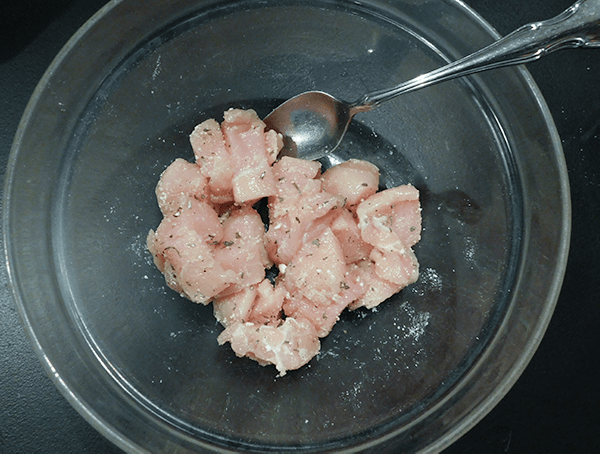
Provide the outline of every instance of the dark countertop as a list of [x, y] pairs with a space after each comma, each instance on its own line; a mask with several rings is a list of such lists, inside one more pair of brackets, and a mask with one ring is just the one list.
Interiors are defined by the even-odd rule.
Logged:
[[[476, 426], [445, 452], [450, 453], [488, 453], [571, 452], [584, 453], [596, 451], [600, 432], [600, 354], [600, 306], [599, 302], [600, 210], [600, 49], [567, 51], [552, 55], [528, 66], [548, 104], [563, 142], [571, 184], [573, 207], [573, 226], [570, 256], [563, 288], [554, 316], [539, 349], [520, 378], [504, 399]], [[0, 272], [0, 453], [60, 452], [65, 453], [115, 453], [120, 451], [93, 429], [67, 402], [47, 377], [25, 334], [9, 289], [6, 266], [3, 262]], [[70, 37], [107, 0], [21, 0], [17, 2], [3, 2], [0, 10], [0, 175], [4, 175], [12, 140], [27, 102], [47, 66]], [[552, 17], [571, 5], [571, 0], [465, 0], [503, 35], [525, 23]]]

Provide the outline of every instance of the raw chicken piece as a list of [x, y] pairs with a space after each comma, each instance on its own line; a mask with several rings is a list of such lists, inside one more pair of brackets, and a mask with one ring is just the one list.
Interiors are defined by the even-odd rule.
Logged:
[[[222, 125], [211, 119], [197, 126], [189, 137], [197, 163], [175, 160], [162, 174], [156, 192], [163, 219], [156, 231], [150, 231], [147, 242], [157, 267], [163, 272], [168, 285], [193, 301], [207, 305], [212, 299], [215, 317], [225, 328], [218, 338], [219, 345], [229, 342], [237, 356], [246, 356], [264, 365], [273, 363], [281, 375], [305, 364], [319, 352], [320, 338], [327, 335], [345, 309], [373, 308], [418, 278], [418, 262], [411, 248], [421, 237], [421, 216], [418, 190], [408, 185], [377, 192], [380, 171], [371, 163], [352, 159], [322, 173], [320, 163], [287, 157], [274, 161], [282, 146], [281, 135], [267, 130], [255, 112], [231, 109], [225, 113]], [[266, 196], [268, 203], [270, 224], [266, 233], [261, 217], [251, 205]], [[274, 283], [265, 278], [265, 268], [276, 265], [280, 272]]]
[[254, 110], [230, 109], [224, 113], [224, 120], [221, 126], [225, 132], [226, 141], [232, 149], [230, 151], [242, 159], [244, 163], [235, 163], [234, 165], [240, 168], [245, 168], [249, 167], [254, 163], [261, 162], [264, 158], [269, 166], [274, 163], [283, 145], [283, 139], [281, 135], [272, 130], [265, 132], [266, 126], [263, 121], [259, 118]]
[[239, 278], [239, 282], [224, 293], [234, 293], [245, 287], [257, 284], [265, 278], [265, 269], [272, 266], [267, 254], [264, 241], [264, 225], [260, 216], [253, 208], [247, 206], [235, 210], [222, 221], [223, 234], [222, 241], [215, 247], [215, 259], [226, 268], [234, 271]]
[[342, 249], [337, 239], [328, 226], [320, 234], [316, 235], [310, 242], [303, 244], [293, 262], [287, 266], [285, 274], [285, 283], [290, 293], [298, 293], [314, 303], [322, 305], [332, 304], [336, 296], [344, 286], [344, 280], [347, 269]]
[[160, 210], [165, 215], [173, 214], [185, 207], [191, 197], [199, 200], [203, 200], [207, 198], [208, 192], [208, 180], [201, 172], [199, 167], [179, 158], [168, 166], [162, 174], [155, 191]]
[[237, 322], [246, 323], [253, 308], [257, 293], [256, 286], [247, 287], [237, 293], [226, 296], [217, 296], [213, 302], [213, 308], [215, 317], [225, 328]]
[[363, 241], [360, 230], [357, 224], [357, 220], [353, 214], [349, 210], [344, 209], [339, 216], [332, 222], [331, 227], [332, 231], [339, 241], [343, 251], [346, 263], [354, 263], [368, 258], [373, 246]]
[[348, 302], [344, 300], [337, 294], [333, 299], [325, 304], [319, 304], [304, 297], [300, 293], [290, 295], [290, 297], [285, 299], [283, 309], [286, 315], [293, 317], [298, 320], [305, 320], [315, 328], [317, 336], [321, 338], [327, 336], [333, 327], [335, 323], [339, 320], [339, 316], [347, 306]]
[[177, 225], [169, 219], [165, 219], [158, 228], [156, 232], [150, 232], [148, 236], [148, 248], [155, 253], [155, 262], [160, 270], [161, 266], [166, 278], [167, 284], [173, 289], [181, 293], [192, 301], [203, 304], [207, 304], [216, 296], [238, 281], [237, 275], [234, 271], [225, 269], [220, 263], [216, 261], [212, 249], [194, 229], [184, 225]]
[[381, 231], [392, 231], [405, 246], [410, 247], [417, 243], [420, 239], [421, 227], [421, 212], [418, 190], [409, 185], [404, 185], [382, 191], [370, 197], [359, 205], [356, 210], [359, 220], [359, 226], [362, 231], [363, 239], [372, 244], [373, 238], [379, 235]]
[[349, 310], [354, 310], [360, 307], [371, 309], [377, 306], [399, 291], [402, 287], [389, 282], [377, 275], [374, 264], [369, 259], [358, 263], [350, 269], [347, 282], [349, 286], [348, 291], [351, 299], [356, 299], [348, 305]]
[[345, 202], [343, 197], [323, 191], [321, 182], [318, 178], [320, 167], [318, 162], [301, 160], [295, 158], [283, 157], [280, 161], [274, 164], [273, 169], [276, 180], [276, 195], [269, 198], [269, 214], [271, 223], [267, 235], [267, 250], [272, 260], [277, 263], [287, 264], [292, 260], [306, 240], [306, 236], [317, 230], [319, 225], [327, 225], [338, 216]]
[[275, 190], [275, 181], [270, 167], [267, 166], [266, 163], [260, 163], [255, 167], [251, 167], [240, 170], [236, 173], [232, 180], [232, 186], [234, 201], [239, 204], [247, 203], [254, 203], [260, 199], [274, 194]]
[[229, 342], [236, 355], [241, 357], [246, 356], [257, 361], [262, 365], [273, 364], [282, 376], [289, 370], [297, 369], [304, 365], [318, 353], [320, 348], [320, 342], [315, 329], [311, 324], [304, 320], [297, 320], [292, 317], [288, 317], [277, 327], [249, 322], [245, 323], [237, 322], [227, 327], [217, 338], [220, 345]]
[[319, 226], [329, 225], [341, 212], [343, 201], [340, 197], [322, 192], [313, 196], [302, 197], [299, 201], [299, 207], [295, 208], [279, 218], [271, 218], [272, 223], [266, 235], [267, 243], [267, 250], [273, 262], [287, 264], [292, 261], [304, 243], [312, 240], [311, 236], [319, 230]]
[[267, 148], [267, 140], [265, 136], [265, 125], [258, 117], [253, 110], [246, 110], [230, 109], [224, 113], [224, 121], [221, 126], [226, 147], [230, 155], [230, 164], [234, 170], [234, 175], [232, 181], [232, 187], [235, 202], [239, 204], [246, 202], [252, 203], [262, 198], [275, 194], [275, 182], [270, 164], [273, 162], [273, 157]]
[[196, 162], [202, 169], [202, 174], [209, 178], [209, 185], [214, 203], [225, 203], [233, 201], [239, 204], [251, 203], [275, 193], [274, 182], [271, 166], [283, 144], [281, 136], [273, 131], [265, 132], [265, 125], [252, 110], [230, 109], [224, 113], [224, 122], [220, 125], [214, 120], [207, 120], [196, 127], [190, 136], [190, 141], [196, 158]]
[[281, 285], [273, 286], [269, 280], [265, 278], [257, 287], [257, 297], [254, 303], [253, 308], [248, 320], [251, 322], [265, 325], [278, 326], [282, 321], [282, 311], [284, 299], [288, 293], [286, 288]]
[[194, 198], [189, 198], [180, 204], [177, 211], [168, 213], [162, 221], [156, 232], [158, 242], [155, 247], [160, 247], [161, 243], [167, 241], [175, 235], [177, 235], [178, 230], [184, 227], [194, 231], [198, 236], [202, 242], [213, 244], [219, 243], [223, 237], [223, 228], [217, 214], [211, 206]]
[[195, 155], [196, 161], [203, 175], [209, 179], [208, 183], [211, 194], [211, 200], [215, 203], [225, 203], [233, 201], [233, 191], [231, 183], [234, 175], [230, 154], [226, 148], [220, 125], [213, 119], [209, 119], [195, 127], [190, 136], [190, 141]]
[[287, 294], [287, 289], [281, 285], [274, 286], [268, 279], [264, 279], [260, 284], [244, 288], [240, 291], [231, 295], [217, 297], [213, 302], [215, 317], [225, 328], [237, 322], [243, 323], [250, 322], [261, 324], [277, 326], [282, 323], [282, 312], [283, 302]]
[[374, 165], [366, 161], [354, 159], [350, 159], [327, 170], [320, 179], [323, 181], [323, 189], [328, 192], [333, 194], [337, 194], [345, 198], [347, 207], [353, 207], [367, 198], [373, 195], [377, 192], [379, 184], [379, 169]]
[[374, 248], [370, 254], [370, 258], [374, 264], [376, 274], [382, 279], [390, 283], [397, 285], [399, 289], [403, 288], [417, 280], [419, 271], [418, 262], [414, 253], [411, 249], [404, 246], [401, 242], [397, 242], [393, 246], [385, 247], [383, 246]]
[[269, 198], [269, 212], [271, 217], [278, 218], [283, 216], [298, 207], [299, 202], [302, 197], [317, 194], [322, 191], [322, 182], [317, 178], [320, 173], [321, 163], [314, 161], [310, 161], [284, 156], [272, 166], [274, 176], [277, 182], [275, 197]]

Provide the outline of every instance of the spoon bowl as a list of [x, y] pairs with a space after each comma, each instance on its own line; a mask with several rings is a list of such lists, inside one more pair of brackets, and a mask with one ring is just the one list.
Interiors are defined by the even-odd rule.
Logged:
[[281, 133], [284, 139], [284, 147], [282, 154], [305, 159], [317, 159], [336, 149], [342, 141], [350, 122], [355, 114], [372, 110], [381, 104], [403, 94], [444, 81], [490, 69], [521, 64], [534, 61], [549, 53], [560, 49], [578, 47], [600, 47], [600, 0], [580, 0], [555, 18], [522, 26], [507, 36], [472, 54], [428, 73], [420, 75], [393, 88], [369, 93], [353, 103], [347, 103], [321, 91], [311, 91], [300, 94], [283, 103], [263, 119], [267, 127]]
[[293, 97], [282, 104], [264, 119], [267, 127], [282, 133], [284, 140], [284, 146], [280, 154], [308, 159], [316, 159], [336, 149], [342, 140], [352, 118], [356, 112], [350, 105], [339, 100], [327, 93], [319, 91], [311, 91]]

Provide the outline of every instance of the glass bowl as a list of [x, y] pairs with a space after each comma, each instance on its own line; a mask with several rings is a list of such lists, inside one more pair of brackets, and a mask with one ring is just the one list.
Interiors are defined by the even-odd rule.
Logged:
[[423, 235], [415, 250], [422, 268], [419, 280], [373, 311], [347, 312], [322, 344], [322, 352], [303, 368], [278, 378], [275, 369], [236, 357], [228, 346], [217, 346], [218, 325], [210, 308], [193, 304], [167, 288], [144, 245], [147, 232], [161, 221], [153, 190], [163, 169], [177, 157], [192, 158], [188, 135], [196, 124], [231, 107], [254, 108], [262, 117], [282, 101], [302, 91], [317, 89], [351, 101], [367, 91], [391, 86], [478, 49], [498, 37], [491, 27], [461, 1], [294, 1], [127, 0], [110, 2], [71, 39], [45, 74], [28, 105], [14, 143], [7, 175], [4, 224], [6, 252], [12, 286], [23, 321], [46, 369], [62, 393], [90, 423], [125, 451], [342, 451], [405, 452], [443, 449], [477, 422], [504, 396], [531, 358], [551, 317], [565, 269], [570, 229], [570, 203], [567, 177], [560, 141], [545, 103], [526, 69], [497, 70], [431, 87], [396, 99], [373, 112], [357, 115], [340, 150], [323, 160], [324, 167], [355, 156], [380, 166], [383, 188], [411, 182], [421, 191]]

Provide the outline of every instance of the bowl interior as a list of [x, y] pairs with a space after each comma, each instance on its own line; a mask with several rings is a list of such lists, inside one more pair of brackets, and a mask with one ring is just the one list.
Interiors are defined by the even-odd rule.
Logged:
[[163, 169], [177, 157], [193, 158], [187, 136], [196, 124], [210, 117], [220, 119], [228, 107], [254, 108], [262, 117], [282, 101], [302, 91], [317, 89], [351, 101], [367, 91], [394, 85], [480, 47], [494, 39], [491, 30], [480, 18], [459, 2], [287, 2], [115, 1], [88, 24], [60, 55], [38, 89], [21, 125], [9, 169], [6, 227], [9, 263], [22, 315], [58, 385], [86, 417], [115, 442], [126, 448], [179, 447], [184, 450], [220, 446], [270, 450], [363, 447], [377, 439], [378, 449], [419, 449], [436, 443], [447, 444], [504, 394], [534, 351], [554, 306], [564, 267], [568, 237], [569, 197], [559, 142], [547, 110], [526, 71], [504, 70], [446, 83], [401, 97], [370, 113], [357, 116], [341, 149], [323, 160], [324, 168], [355, 156], [380, 166], [382, 188], [412, 182], [422, 193], [423, 235], [415, 250], [421, 266], [420, 280], [373, 311], [345, 312], [331, 334], [323, 340], [321, 353], [302, 369], [277, 379], [275, 370], [235, 356], [229, 347], [216, 345], [220, 328], [209, 307], [194, 305], [167, 288], [144, 245], [147, 233], [161, 221], [153, 190]]

